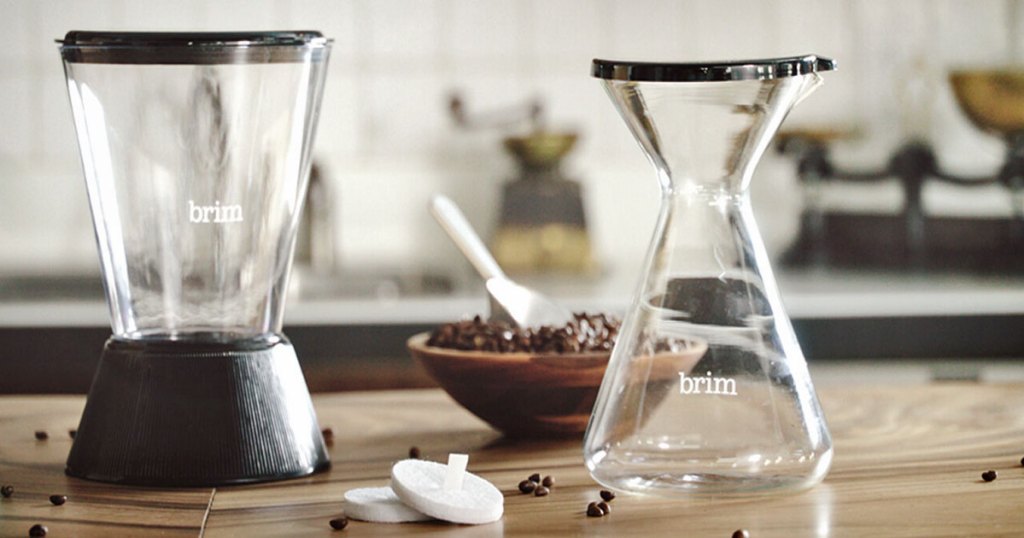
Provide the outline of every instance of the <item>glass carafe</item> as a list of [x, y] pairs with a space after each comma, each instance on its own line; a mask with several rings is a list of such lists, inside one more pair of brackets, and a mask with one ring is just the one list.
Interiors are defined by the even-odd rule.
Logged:
[[664, 64], [594, 60], [593, 70], [656, 170], [662, 194], [661, 207], [641, 282], [615, 347], [584, 440], [585, 463], [597, 482], [618, 490], [664, 495], [727, 494], [807, 488], [823, 480], [832, 459], [831, 439], [801, 351], [782, 303], [750, 206], [748, 189], [755, 165], [790, 109], [821, 83], [820, 72], [835, 68], [832, 61], [814, 56], [699, 64]]

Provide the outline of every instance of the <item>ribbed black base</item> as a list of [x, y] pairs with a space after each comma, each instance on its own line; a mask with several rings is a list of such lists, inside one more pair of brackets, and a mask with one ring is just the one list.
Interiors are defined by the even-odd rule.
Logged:
[[329, 460], [310, 397], [293, 349], [287, 341], [243, 348], [218, 344], [163, 343], [155, 345], [111, 339], [106, 343], [66, 466], [67, 475], [106, 482], [155, 486], [213, 486], [283, 479], [307, 475], [329, 467]]

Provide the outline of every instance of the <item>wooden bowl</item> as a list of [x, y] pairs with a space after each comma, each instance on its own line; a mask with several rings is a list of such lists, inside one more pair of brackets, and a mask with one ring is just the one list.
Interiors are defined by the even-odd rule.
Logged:
[[[566, 354], [505, 353], [458, 350], [426, 346], [430, 333], [419, 333], [406, 342], [411, 355], [450, 396], [468, 410], [508, 436], [517, 437], [562, 437], [579, 436], [586, 428], [611, 352], [570, 353]], [[658, 375], [677, 376], [680, 369], [688, 372], [707, 349], [706, 344], [700, 344], [683, 354], [682, 361], [671, 361], [678, 368], [666, 369]]]

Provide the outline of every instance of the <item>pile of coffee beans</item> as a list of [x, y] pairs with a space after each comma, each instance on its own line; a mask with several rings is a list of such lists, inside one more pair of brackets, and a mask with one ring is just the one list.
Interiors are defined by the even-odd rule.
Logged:
[[477, 316], [472, 319], [443, 325], [434, 331], [427, 342], [429, 346], [453, 349], [494, 352], [568, 353], [611, 351], [620, 328], [621, 322], [604, 314], [575, 313], [572, 320], [561, 326], [543, 326], [536, 328], [518, 328], [503, 322], [488, 322]]
[[607, 515], [611, 512], [609, 503], [615, 498], [615, 494], [608, 490], [601, 490], [599, 494], [602, 500], [591, 502], [587, 505], [586, 514], [589, 517], [602, 517]]
[[533, 473], [525, 480], [521, 481], [518, 485], [519, 491], [524, 494], [528, 494], [532, 493], [536, 496], [540, 497], [547, 496], [555, 483], [554, 478], [550, 475], [544, 476], [542, 479], [539, 473]]

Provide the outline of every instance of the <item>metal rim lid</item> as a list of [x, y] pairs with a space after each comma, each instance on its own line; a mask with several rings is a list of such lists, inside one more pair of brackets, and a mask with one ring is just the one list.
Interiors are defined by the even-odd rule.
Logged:
[[63, 40], [57, 40], [63, 58], [70, 63], [153, 64], [216, 64], [296, 62], [321, 59], [321, 54], [308, 55], [310, 50], [326, 50], [332, 42], [317, 31], [232, 32], [102, 32], [77, 30], [68, 32]]
[[591, 72], [592, 76], [607, 80], [649, 82], [691, 82], [714, 81], [762, 80], [796, 76], [836, 69], [836, 61], [814, 55], [805, 55], [779, 58], [715, 62], [691, 63], [672, 63], [621, 61], [594, 59]]

